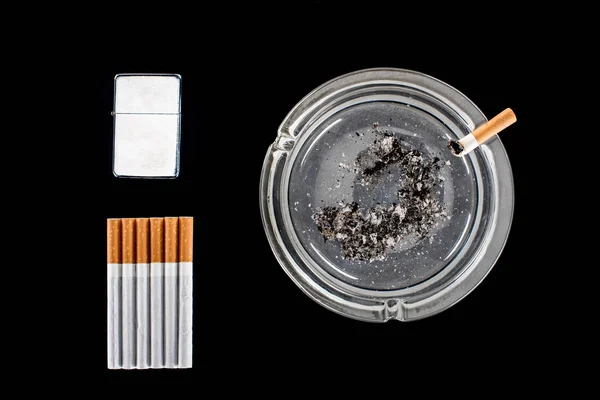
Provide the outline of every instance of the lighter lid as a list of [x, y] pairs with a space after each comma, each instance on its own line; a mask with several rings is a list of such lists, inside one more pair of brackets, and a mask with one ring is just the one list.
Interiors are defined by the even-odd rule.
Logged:
[[115, 99], [114, 110], [115, 114], [180, 114], [180, 87], [181, 77], [178, 75], [146, 75], [120, 74], [115, 77]]

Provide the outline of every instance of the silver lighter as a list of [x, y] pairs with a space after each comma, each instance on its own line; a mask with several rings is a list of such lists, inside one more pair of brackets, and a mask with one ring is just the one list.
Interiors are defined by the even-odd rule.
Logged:
[[181, 76], [176, 74], [117, 74], [114, 80], [114, 109], [112, 114], [114, 118], [113, 173], [117, 177], [142, 178], [176, 178], [179, 174], [180, 141], [181, 133]]

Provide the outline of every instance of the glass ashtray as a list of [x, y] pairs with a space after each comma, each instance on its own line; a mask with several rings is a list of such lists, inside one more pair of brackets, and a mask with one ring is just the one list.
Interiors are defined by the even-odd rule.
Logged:
[[371, 69], [351, 73], [329, 81], [309, 94], [292, 109], [279, 128], [276, 140], [267, 152], [261, 176], [260, 203], [264, 228], [276, 258], [290, 278], [310, 297], [323, 306], [345, 316], [365, 321], [384, 322], [392, 319], [407, 321], [431, 316], [452, 306], [477, 286], [491, 269], [501, 253], [509, 233], [514, 206], [513, 181], [508, 157], [500, 140], [496, 137], [464, 157], [454, 157], [447, 146], [450, 139], [461, 139], [486, 121], [486, 117], [466, 96], [443, 82], [418, 72], [398, 69]]

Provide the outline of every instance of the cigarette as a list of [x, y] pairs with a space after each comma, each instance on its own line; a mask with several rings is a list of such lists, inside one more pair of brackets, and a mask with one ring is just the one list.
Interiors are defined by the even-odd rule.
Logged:
[[516, 122], [516, 116], [510, 108], [507, 108], [489, 121], [475, 129], [473, 132], [459, 140], [451, 140], [448, 146], [454, 155], [462, 157], [466, 155], [490, 139], [509, 126]]
[[163, 319], [164, 283], [163, 279], [164, 275], [164, 218], [151, 218], [150, 221], [150, 349], [151, 353], [150, 358], [150, 364], [151, 368], [164, 368], [163, 342], [164, 318]]
[[178, 362], [178, 259], [178, 217], [165, 217], [165, 266], [164, 289], [164, 318], [165, 322], [164, 335], [164, 364], [165, 368], [177, 368]]
[[108, 219], [107, 222], [107, 322], [108, 369], [118, 369], [122, 367], [121, 356], [121, 229], [122, 227], [120, 219]]
[[123, 320], [122, 325], [122, 345], [123, 349], [122, 358], [122, 367], [125, 369], [132, 369], [136, 368], [136, 308], [135, 303], [136, 291], [135, 282], [136, 278], [135, 251], [135, 219], [131, 218], [122, 219], [122, 261], [123, 265], [122, 278], [122, 316]]
[[179, 335], [178, 339], [179, 345], [178, 362], [179, 368], [192, 368], [192, 352], [193, 295], [193, 217], [180, 217], [179, 220]]
[[137, 328], [137, 336], [136, 340], [137, 346], [137, 362], [136, 364], [138, 369], [146, 369], [150, 367], [150, 326], [149, 307], [150, 297], [149, 281], [150, 277], [149, 232], [149, 218], [138, 218], [136, 221], [136, 306]]

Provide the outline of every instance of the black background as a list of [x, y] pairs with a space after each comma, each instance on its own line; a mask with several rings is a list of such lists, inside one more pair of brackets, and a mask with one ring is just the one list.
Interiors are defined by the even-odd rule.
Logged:
[[[539, 130], [539, 103], [548, 93], [541, 67], [551, 37], [529, 27], [526, 16], [488, 17], [483, 26], [459, 13], [437, 13], [435, 19], [427, 12], [372, 4], [345, 13], [317, 2], [307, 2], [301, 10], [288, 7], [247, 6], [206, 10], [190, 20], [179, 20], [182, 10], [173, 9], [131, 22], [136, 11], [124, 11], [111, 19], [114, 39], [109, 45], [92, 41], [78, 47], [82, 57], [72, 64], [82, 75], [73, 91], [82, 97], [77, 107], [87, 132], [79, 144], [86, 150], [79, 153], [82, 175], [65, 178], [91, 206], [87, 212], [94, 216], [80, 234], [86, 238], [84, 252], [92, 264], [84, 279], [93, 283], [81, 291], [89, 307], [79, 316], [95, 335], [86, 339], [82, 369], [108, 383], [197, 382], [211, 373], [221, 377], [233, 372], [303, 371], [306, 364], [325, 370], [403, 369], [417, 361], [443, 366], [458, 360], [511, 360], [513, 367], [541, 363], [549, 354], [539, 340], [553, 330], [547, 326], [549, 305], [543, 300], [545, 259], [538, 244], [547, 224], [537, 196], [543, 186], [536, 154], [540, 151], [532, 133]], [[515, 185], [515, 211], [512, 228], [505, 250], [489, 275], [474, 291], [456, 305], [436, 316], [415, 322], [374, 324], [351, 320], [324, 309], [301, 292], [277, 264], [265, 236], [259, 210], [259, 178], [264, 157], [283, 118], [302, 97], [326, 81], [351, 71], [376, 67], [398, 67], [423, 72], [450, 84], [471, 99], [489, 119], [508, 106], [514, 110], [519, 121], [501, 136], [512, 165]], [[106, 369], [106, 217], [195, 216], [194, 271], [194, 368], [187, 370], [110, 371]], [[113, 79], [117, 73], [179, 73], [182, 77], [182, 133], [180, 178], [173, 180], [136, 180], [115, 178], [112, 173], [112, 135]]]

